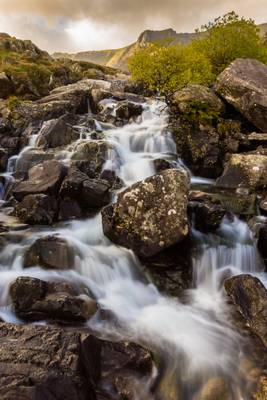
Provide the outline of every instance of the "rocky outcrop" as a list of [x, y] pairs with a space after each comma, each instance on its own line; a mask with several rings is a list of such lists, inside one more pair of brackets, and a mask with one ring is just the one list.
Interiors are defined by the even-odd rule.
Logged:
[[38, 239], [27, 249], [24, 258], [24, 268], [26, 268], [39, 265], [46, 269], [67, 270], [75, 267], [75, 253], [73, 247], [64, 239], [58, 236], [52, 235], [49, 236], [45, 236]]
[[50, 320], [55, 320], [67, 323], [85, 322], [94, 315], [97, 310], [97, 305], [95, 301], [85, 294], [80, 293], [74, 286], [66, 282], [46, 282], [35, 278], [25, 277], [20, 277], [11, 283], [9, 290], [13, 306], [15, 313], [20, 319], [29, 321]]
[[0, 396], [2, 400], [24, 399], [28, 400], [32, 399], [41, 400], [47, 399], [84, 400], [95, 400], [95, 388], [100, 376], [101, 360], [100, 361], [101, 344], [99, 340], [86, 332], [69, 331], [47, 326], [19, 325], [0, 323]]
[[102, 218], [104, 233], [109, 239], [118, 244], [132, 249], [139, 255], [143, 257], [148, 257], [158, 253], [168, 247], [184, 239], [188, 233], [187, 214], [187, 200], [189, 181], [187, 173], [183, 170], [172, 170], [164, 170], [161, 174], [155, 175], [141, 182], [135, 184], [118, 195], [118, 198], [116, 203], [102, 209]]
[[255, 126], [263, 132], [267, 132], [267, 66], [256, 60], [250, 59], [237, 59], [227, 68], [220, 74], [217, 80], [216, 90], [227, 102], [233, 106], [246, 118]]
[[267, 184], [267, 155], [247, 154], [235, 154], [230, 157], [228, 162], [225, 167], [224, 171], [221, 177], [216, 182], [217, 187], [233, 189], [242, 188], [246, 188], [254, 190], [260, 189], [264, 188]]
[[24, 197], [22, 201], [15, 206], [15, 214], [22, 222], [34, 225], [51, 225], [55, 220], [57, 216], [58, 209], [58, 205], [56, 200], [54, 197], [42, 194], [38, 194], [34, 195], [28, 195]]
[[0, 98], [5, 99], [14, 94], [15, 88], [13, 83], [6, 74], [5, 72], [1, 72], [0, 75]]
[[50, 148], [56, 148], [61, 146], [65, 146], [78, 139], [79, 137], [79, 133], [73, 129], [70, 125], [68, 125], [61, 119], [54, 119], [47, 122], [43, 124], [42, 128], [38, 135], [37, 143], [37, 147]]
[[46, 161], [31, 168], [28, 173], [29, 179], [26, 181], [21, 182], [14, 188], [13, 193], [14, 197], [18, 200], [22, 200], [25, 196], [30, 195], [40, 194], [53, 195], [57, 195], [64, 177], [67, 173], [66, 169], [63, 164], [55, 160]]
[[235, 304], [250, 328], [261, 340], [265, 347], [267, 347], [267, 290], [261, 282], [260, 280], [250, 275], [239, 275], [225, 281], [225, 289], [232, 302]]

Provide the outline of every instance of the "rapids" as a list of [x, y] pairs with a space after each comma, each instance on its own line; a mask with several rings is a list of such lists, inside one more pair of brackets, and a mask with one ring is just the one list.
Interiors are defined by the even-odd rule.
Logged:
[[[236, 217], [226, 217], [216, 234], [204, 234], [196, 231], [192, 225], [191, 234], [197, 245], [197, 250], [192, 256], [194, 279], [194, 287], [185, 294], [185, 299], [179, 300], [162, 295], [153, 284], [149, 282], [137, 257], [130, 251], [112, 244], [103, 234], [100, 214], [87, 220], [73, 221], [50, 228], [30, 228], [13, 232], [14, 240], [5, 247], [0, 256], [0, 317], [6, 321], [20, 323], [11, 310], [8, 295], [8, 284], [19, 275], [31, 276], [47, 280], [62, 279], [82, 283], [97, 300], [102, 310], [108, 310], [115, 318], [103, 319], [100, 311], [88, 323], [88, 327], [101, 335], [118, 339], [129, 339], [144, 345], [154, 351], [158, 359], [158, 370], [148, 384], [140, 383], [140, 389], [136, 394], [136, 400], [155, 399], [171, 400], [178, 399], [187, 400], [198, 399], [200, 389], [211, 377], [223, 377], [228, 383], [234, 400], [249, 399], [249, 387], [239, 367], [243, 356], [242, 344], [243, 340], [229, 322], [229, 310], [221, 283], [225, 277], [245, 272], [256, 274], [266, 281], [265, 277], [261, 274], [262, 266], [252, 235], [247, 225]], [[168, 115], [166, 104], [158, 100], [145, 102], [143, 114], [138, 121], [119, 128], [104, 130], [105, 137], [113, 146], [108, 153], [104, 169], [114, 170], [127, 186], [155, 174], [153, 159], [164, 158], [176, 164], [178, 168], [185, 168], [177, 157], [175, 144], [168, 130]], [[57, 233], [73, 244], [76, 250], [75, 268], [71, 271], [46, 271], [37, 266], [26, 270], [22, 268], [23, 255], [28, 246], [37, 238], [52, 233]], [[18, 157], [11, 158], [6, 176], [11, 179]], [[192, 176], [192, 182], [200, 184], [213, 184], [208, 180]], [[36, 145], [35, 135], [23, 152]], [[15, 237], [18, 233], [25, 236], [21, 243], [17, 244]], [[69, 163], [71, 150], [64, 162]], [[151, 395], [148, 389], [149, 384], [153, 389]], [[2, 211], [2, 219], [6, 217]], [[5, 191], [2, 184], [1, 192]]]

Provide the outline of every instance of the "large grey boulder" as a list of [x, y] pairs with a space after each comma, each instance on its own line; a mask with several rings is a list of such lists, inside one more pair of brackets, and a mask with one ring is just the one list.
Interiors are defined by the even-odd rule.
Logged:
[[222, 176], [217, 179], [216, 185], [219, 187], [233, 189], [240, 187], [252, 189], [261, 189], [267, 186], [267, 156], [258, 154], [233, 154], [230, 158], [226, 165]]
[[14, 197], [18, 200], [22, 200], [26, 196], [30, 194], [38, 194], [57, 195], [60, 188], [62, 182], [67, 172], [66, 167], [61, 163], [55, 160], [46, 161], [31, 168], [28, 173], [29, 179], [25, 181], [21, 182], [14, 188], [13, 193]]
[[66, 124], [63, 119], [54, 119], [44, 123], [38, 135], [37, 143], [37, 147], [50, 148], [54, 148], [67, 145], [79, 138], [79, 133], [73, 129], [70, 125]]
[[264, 132], [267, 132], [267, 66], [256, 60], [252, 59], [236, 59], [233, 63], [220, 74], [217, 80], [216, 89], [219, 94], [230, 104], [234, 107], [257, 128]]
[[250, 328], [262, 341], [265, 347], [267, 347], [267, 290], [261, 282], [260, 280], [250, 275], [238, 275], [225, 281], [225, 289], [228, 295], [236, 306], [245, 319]]
[[180, 170], [170, 169], [135, 184], [119, 194], [116, 203], [102, 209], [102, 218], [104, 233], [111, 240], [117, 244], [124, 246], [133, 250], [140, 256], [145, 257], [149, 257], [178, 242], [185, 238], [188, 233], [187, 208], [189, 181], [187, 172]]

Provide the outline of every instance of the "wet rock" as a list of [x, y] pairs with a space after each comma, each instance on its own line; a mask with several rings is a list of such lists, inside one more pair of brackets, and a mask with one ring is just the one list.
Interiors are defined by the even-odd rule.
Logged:
[[226, 381], [222, 378], [217, 377], [219, 378], [212, 378], [205, 384], [196, 400], [230, 400], [232, 399], [232, 395], [229, 387]]
[[219, 76], [217, 80], [216, 90], [225, 100], [233, 106], [246, 118], [255, 126], [262, 131], [267, 131], [267, 66], [256, 60], [250, 59], [238, 59], [233, 62]]
[[237, 307], [239, 311], [243, 316], [249, 327], [261, 340], [265, 347], [267, 346], [267, 290], [261, 282], [260, 280], [250, 275], [239, 275], [225, 281], [225, 290], [232, 301]]
[[210, 202], [202, 203], [194, 201], [189, 203], [189, 209], [193, 219], [194, 223], [194, 227], [198, 230], [204, 232], [208, 232], [215, 231], [220, 225], [226, 213], [226, 209], [219, 204], [214, 204]]
[[64, 239], [58, 236], [50, 235], [38, 239], [27, 249], [24, 257], [24, 261], [23, 265], [25, 269], [26, 268], [39, 265], [46, 269], [67, 270], [75, 267], [75, 255], [74, 248]]
[[135, 184], [118, 195], [118, 199], [116, 203], [110, 206], [106, 207], [102, 210], [102, 218], [104, 233], [108, 238], [117, 244], [130, 248], [142, 257], [149, 257], [184, 239], [188, 233], [187, 214], [187, 200], [189, 181], [186, 171], [174, 170], [166, 170], [143, 181]]
[[106, 160], [106, 156], [109, 150], [112, 150], [112, 145], [105, 141], [86, 141], [79, 143], [76, 147], [72, 156], [72, 160], [77, 161], [87, 161], [87, 169], [90, 167], [92, 171], [94, 171], [97, 173], [101, 173], [104, 164]]
[[230, 189], [245, 188], [252, 189], [252, 190], [264, 188], [267, 184], [267, 176], [266, 172], [267, 168], [267, 156], [263, 155], [251, 154], [233, 154], [230, 158], [226, 165], [223, 173], [221, 177], [217, 179], [216, 186], [218, 187]]
[[12, 95], [15, 91], [15, 87], [13, 83], [6, 74], [5, 72], [1, 72], [0, 75], [0, 98], [5, 99]]
[[2, 400], [24, 399], [47, 400], [63, 399], [68, 400], [95, 400], [95, 387], [100, 375], [100, 360], [101, 342], [87, 332], [80, 333], [47, 326], [17, 325], [0, 323], [0, 396]]
[[44, 123], [40, 132], [38, 136], [37, 143], [37, 147], [50, 148], [54, 148], [67, 145], [74, 141], [76, 141], [79, 137], [79, 133], [70, 126], [65, 123], [62, 119], [54, 119]]
[[2, 148], [0, 148], [0, 170], [2, 171], [6, 171], [6, 169], [8, 161], [8, 153], [6, 149]]
[[253, 397], [253, 400], [265, 400], [267, 397], [267, 375], [262, 375], [258, 382], [257, 386], [256, 391]]
[[29, 180], [21, 182], [14, 188], [13, 193], [14, 197], [18, 200], [22, 200], [26, 196], [30, 194], [38, 194], [57, 195], [65, 175], [66, 175], [67, 171], [65, 166], [59, 162], [55, 160], [46, 161], [33, 167], [29, 170]]
[[63, 198], [67, 197], [75, 199], [79, 203], [81, 207], [86, 209], [91, 208], [100, 207], [106, 205], [110, 202], [110, 194], [109, 192], [110, 186], [108, 182], [104, 180], [98, 179], [89, 179], [87, 175], [83, 173], [76, 169], [71, 169], [69, 173], [63, 182], [60, 191], [60, 196]]
[[29, 170], [33, 167], [46, 161], [51, 160], [55, 157], [53, 152], [49, 152], [39, 149], [32, 148], [22, 153], [19, 157], [16, 162], [16, 174], [20, 174], [21, 176], [25, 175], [27, 176]]
[[174, 93], [172, 99], [172, 104], [177, 105], [180, 112], [185, 112], [189, 110], [192, 106], [205, 108], [216, 113], [220, 114], [225, 111], [225, 107], [222, 101], [213, 90], [205, 86], [199, 85], [188, 85], [188, 86]]
[[67, 197], [61, 200], [60, 201], [59, 208], [59, 212], [58, 219], [61, 221], [73, 219], [78, 219], [82, 218], [83, 214], [82, 210], [79, 204], [76, 200]]
[[258, 241], [257, 243], [258, 249], [264, 261], [266, 266], [267, 266], [267, 224], [261, 224], [258, 231]]
[[56, 198], [42, 194], [38, 194], [36, 195], [31, 195], [25, 196], [21, 202], [15, 206], [15, 214], [22, 222], [34, 225], [51, 225], [55, 220], [57, 216], [58, 208]]
[[104, 180], [108, 182], [110, 186], [113, 190], [117, 190], [121, 189], [124, 185], [123, 181], [117, 176], [115, 171], [111, 170], [104, 170], [100, 175], [100, 179]]
[[116, 117], [121, 119], [123, 120], [127, 120], [127, 121], [142, 114], [143, 110], [143, 109], [142, 105], [134, 103], [127, 101], [122, 101], [124, 102], [120, 102], [115, 112], [116, 113]]
[[32, 321], [47, 320], [55, 320], [69, 323], [74, 322], [85, 322], [94, 315], [97, 310], [97, 305], [95, 301], [85, 294], [78, 294], [70, 284], [46, 282], [35, 278], [25, 277], [20, 277], [12, 282], [9, 289], [13, 307], [16, 314], [20, 319]]
[[154, 160], [154, 166], [157, 173], [161, 172], [167, 169], [170, 169], [175, 168], [174, 164], [170, 161], [168, 160], [159, 158]]
[[154, 364], [151, 355], [148, 350], [136, 344], [129, 342], [117, 342], [115, 343], [104, 341], [102, 343], [102, 369], [101, 378], [98, 385], [98, 392], [104, 397], [99, 397], [105, 399], [132, 400], [138, 395], [139, 399], [144, 398], [144, 386], [141, 379], [147, 379], [151, 376]]

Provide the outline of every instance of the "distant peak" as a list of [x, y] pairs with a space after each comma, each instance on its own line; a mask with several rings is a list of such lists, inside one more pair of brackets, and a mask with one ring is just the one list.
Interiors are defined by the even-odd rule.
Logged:
[[162, 40], [168, 38], [174, 38], [177, 36], [177, 32], [171, 28], [163, 30], [146, 30], [139, 35], [138, 41], [139, 43], [150, 42], [154, 42], [160, 40]]

